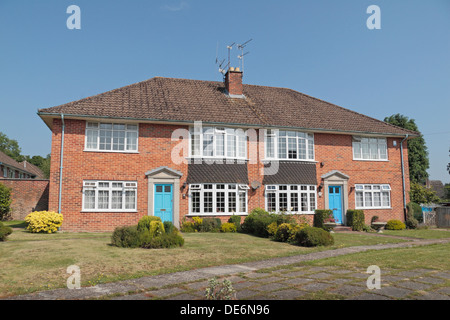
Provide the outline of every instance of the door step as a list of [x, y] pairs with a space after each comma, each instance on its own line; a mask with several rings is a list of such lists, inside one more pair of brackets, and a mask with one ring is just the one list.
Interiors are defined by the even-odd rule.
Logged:
[[344, 231], [352, 231], [352, 228], [347, 226], [337, 226], [333, 228], [333, 231], [337, 232]]

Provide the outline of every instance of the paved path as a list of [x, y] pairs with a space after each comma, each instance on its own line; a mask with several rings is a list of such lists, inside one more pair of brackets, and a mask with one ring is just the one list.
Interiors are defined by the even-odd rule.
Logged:
[[[333, 299], [445, 299], [450, 300], [450, 271], [440, 272], [427, 269], [419, 269], [408, 271], [382, 269], [382, 289], [368, 290], [366, 284], [369, 274], [364, 270], [329, 267], [291, 266], [298, 263], [371, 250], [379, 250], [393, 248], [401, 248], [450, 242], [450, 239], [416, 240], [404, 243], [350, 247], [307, 254], [238, 264], [204, 268], [193, 270], [98, 285], [91, 287], [84, 287], [77, 290], [59, 289], [12, 297], [8, 300], [100, 299], [135, 300], [162, 299], [167, 300], [190, 300], [203, 299], [208, 280], [216, 276], [220, 279], [228, 278], [233, 284], [237, 299], [268, 299], [272, 300], [313, 299], [318, 296]], [[272, 268], [272, 271], [264, 272], [266, 268]]]

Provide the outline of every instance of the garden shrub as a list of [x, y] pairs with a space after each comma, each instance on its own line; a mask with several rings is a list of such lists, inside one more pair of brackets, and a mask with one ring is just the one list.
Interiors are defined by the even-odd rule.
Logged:
[[387, 230], [402, 230], [406, 228], [405, 224], [402, 221], [398, 220], [389, 220], [386, 225], [385, 228]]
[[238, 230], [239, 232], [241, 225], [241, 216], [236, 215], [232, 215], [228, 220], [229, 223], [231, 223], [235, 224], [237, 232]]
[[221, 220], [218, 218], [203, 218], [202, 224], [200, 226], [199, 231], [202, 232], [219, 232], [221, 227]]
[[195, 224], [193, 222], [189, 221], [183, 221], [183, 222], [180, 229], [181, 229], [182, 232], [189, 233], [196, 232]]
[[29, 214], [25, 217], [25, 221], [27, 224], [27, 230], [33, 233], [53, 233], [57, 231], [59, 227], [61, 227], [63, 220], [63, 215], [52, 211], [36, 211]]
[[160, 221], [151, 221], [150, 223], [150, 227], [149, 232], [151, 236], [151, 237], [155, 237], [160, 236], [160, 235], [165, 233], [165, 231], [163, 223]]
[[260, 208], [256, 208], [245, 218], [243, 223], [241, 226], [242, 233], [243, 232], [261, 237], [269, 237], [268, 226], [274, 222], [278, 225], [285, 223], [290, 223], [295, 220], [290, 215], [282, 214], [270, 213]]
[[4, 225], [1, 221], [0, 223], [0, 241], [6, 241], [7, 236], [9, 236], [12, 232], [12, 228], [8, 227], [9, 226], [4, 226]]
[[413, 202], [409, 202], [407, 205], [407, 218], [405, 222], [408, 229], [415, 229], [418, 227], [419, 221], [423, 221], [423, 217], [422, 210], [421, 206], [418, 204]]
[[11, 210], [10, 206], [12, 202], [11, 193], [11, 189], [0, 183], [0, 220], [5, 220], [9, 218], [9, 214]]
[[111, 243], [118, 247], [131, 248], [135, 248], [140, 247], [141, 243], [141, 239], [140, 238], [142, 233], [149, 233], [149, 231], [147, 230], [138, 231], [138, 226], [123, 226], [121, 227], [116, 227], [111, 237]]
[[194, 229], [197, 231], [199, 231], [202, 226], [203, 222], [203, 218], [198, 217], [194, 217], [192, 218], [194, 222]]
[[137, 227], [138, 230], [141, 231], [145, 231], [145, 230], [149, 231], [150, 229], [151, 222], [156, 221], [157, 221], [161, 222], [161, 218], [156, 216], [150, 216], [146, 215], [148, 216], [143, 216], [139, 221]]
[[163, 224], [165, 232], [168, 233], [172, 233], [174, 231], [175, 227], [172, 222], [169, 221], [165, 221]]
[[237, 230], [237, 228], [235, 224], [230, 222], [228, 222], [221, 225], [221, 232], [226, 232], [224, 233], [231, 232], [236, 232]]
[[308, 247], [321, 246], [328, 246], [334, 244], [334, 239], [330, 233], [326, 231], [321, 228], [313, 227], [308, 226], [301, 229], [294, 234], [293, 238], [292, 243], [296, 245]]
[[347, 210], [346, 216], [347, 226], [351, 227], [353, 231], [362, 231], [364, 227], [365, 223], [365, 216], [363, 210]]
[[273, 238], [274, 241], [285, 242], [287, 242], [291, 236], [292, 235], [292, 231], [296, 225], [288, 223], [283, 223], [278, 226], [274, 235]]
[[329, 209], [325, 209], [319, 210], [321, 209], [316, 209], [315, 212], [313, 219], [313, 226], [317, 228], [321, 228], [328, 231], [328, 228], [324, 226], [324, 220], [331, 218], [333, 218], [333, 211]]
[[166, 248], [180, 247], [184, 245], [184, 238], [181, 236], [176, 228], [170, 233], [162, 233], [156, 236], [152, 236], [150, 232], [145, 232], [140, 235], [140, 247], [147, 249]]

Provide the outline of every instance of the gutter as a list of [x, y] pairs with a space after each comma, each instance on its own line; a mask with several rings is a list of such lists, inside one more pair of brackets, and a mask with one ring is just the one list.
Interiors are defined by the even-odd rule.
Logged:
[[62, 188], [62, 183], [63, 163], [63, 159], [64, 141], [65, 125], [64, 118], [64, 114], [61, 114], [62, 126], [61, 146], [60, 157], [60, 161], [59, 180], [59, 187], [58, 206], [58, 213], [62, 214], [61, 213], [61, 208]]
[[403, 146], [403, 142], [408, 139], [408, 135], [407, 133], [405, 137], [401, 142], [400, 148], [401, 152], [401, 164], [402, 178], [403, 196], [403, 204], [404, 218], [406, 222], [407, 216], [406, 197], [406, 191], [405, 178], [404, 165]]

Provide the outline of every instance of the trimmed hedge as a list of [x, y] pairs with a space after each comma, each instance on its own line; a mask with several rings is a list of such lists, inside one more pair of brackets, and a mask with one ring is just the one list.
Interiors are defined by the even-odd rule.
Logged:
[[365, 225], [365, 216], [363, 210], [349, 210], [351, 209], [347, 210], [346, 216], [347, 226], [351, 227], [353, 231], [361, 231], [364, 229]]
[[402, 230], [406, 228], [405, 224], [402, 221], [398, 220], [389, 220], [386, 225], [385, 228], [387, 230]]
[[7, 236], [9, 236], [12, 232], [12, 228], [8, 227], [9, 226], [4, 226], [4, 225], [1, 221], [0, 223], [0, 241], [6, 241]]
[[328, 231], [328, 228], [324, 226], [324, 220], [325, 220], [329, 218], [333, 218], [333, 211], [329, 209], [316, 209], [315, 212], [313, 220], [313, 225], [314, 227], [323, 229], [327, 231]]
[[301, 229], [297, 232], [295, 234], [292, 241], [292, 244], [308, 247], [323, 246], [328, 246], [334, 244], [334, 239], [332, 235], [328, 232], [320, 228], [314, 227], [309, 227], [309, 226]]
[[117, 227], [114, 231], [111, 237], [111, 241], [112, 245], [119, 247], [130, 248], [135, 248], [140, 247], [141, 243], [140, 238], [140, 233], [145, 231], [139, 232], [137, 226], [126, 226], [122, 227]]

